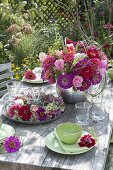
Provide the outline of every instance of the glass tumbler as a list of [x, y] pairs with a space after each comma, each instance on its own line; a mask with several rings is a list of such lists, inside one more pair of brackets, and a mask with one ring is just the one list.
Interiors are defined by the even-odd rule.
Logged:
[[78, 102], [80, 103], [76, 103], [75, 106], [76, 112], [76, 116], [77, 122], [81, 125], [88, 125], [89, 123], [89, 117], [91, 106], [92, 105], [88, 102]]
[[7, 83], [7, 88], [9, 95], [10, 98], [15, 98], [18, 94], [20, 86], [20, 82], [15, 80], [12, 81]]
[[103, 99], [99, 96], [100, 97], [95, 97], [92, 102], [92, 119], [98, 121], [105, 119], [105, 103], [106, 101], [103, 97]]

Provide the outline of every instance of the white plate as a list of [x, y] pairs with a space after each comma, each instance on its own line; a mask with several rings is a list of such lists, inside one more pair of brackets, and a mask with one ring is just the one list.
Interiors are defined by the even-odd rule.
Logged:
[[41, 75], [43, 68], [41, 67], [35, 67], [32, 71], [34, 72], [37, 78], [34, 80], [25, 79], [25, 77], [23, 77], [22, 81], [30, 83], [46, 83], [48, 81], [44, 81], [41, 79]]
[[38, 83], [36, 84], [46, 83], [48, 81], [44, 81], [40, 78], [34, 79], [36, 80], [31, 80], [25, 79], [25, 76], [24, 78], [23, 76], [22, 81], [29, 83]]

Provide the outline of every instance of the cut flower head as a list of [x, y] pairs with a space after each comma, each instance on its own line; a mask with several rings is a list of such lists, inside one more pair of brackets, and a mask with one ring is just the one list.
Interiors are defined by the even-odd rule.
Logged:
[[25, 73], [25, 79], [31, 80], [35, 80], [36, 78], [36, 77], [35, 73], [31, 70], [27, 71]]

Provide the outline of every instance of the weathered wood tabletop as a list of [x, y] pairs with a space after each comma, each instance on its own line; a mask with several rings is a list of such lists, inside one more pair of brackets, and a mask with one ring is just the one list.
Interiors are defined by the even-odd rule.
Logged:
[[[9, 153], [4, 154], [0, 154], [0, 170], [32, 170], [43, 170], [60, 169], [81, 170], [104, 170], [104, 168], [108, 151], [112, 128], [111, 124], [113, 120], [113, 94], [112, 83], [109, 82], [105, 91], [105, 93], [104, 97], [106, 97], [106, 116], [105, 120], [99, 122], [95, 122], [91, 120], [89, 126], [94, 128], [97, 133], [98, 137], [98, 141], [95, 147], [91, 150], [83, 154], [75, 155], [64, 155], [56, 153], [48, 149], [45, 145], [45, 139], [46, 135], [53, 131], [55, 127], [59, 124], [63, 122], [67, 122], [69, 121], [76, 122], [76, 113], [74, 109], [74, 105], [66, 105], [65, 114], [60, 118], [53, 122], [41, 125], [25, 125], [16, 123], [12, 121], [10, 121], [4, 117], [2, 117], [4, 122], [5, 123], [10, 125], [14, 127], [16, 131], [16, 135], [17, 135], [22, 138], [23, 144], [21, 148], [18, 152], [9, 154]], [[84, 129], [88, 130], [88, 127], [84, 127]], [[2, 108], [2, 104], [1, 102], [0, 109]], [[28, 84], [25, 85], [28, 86]]]

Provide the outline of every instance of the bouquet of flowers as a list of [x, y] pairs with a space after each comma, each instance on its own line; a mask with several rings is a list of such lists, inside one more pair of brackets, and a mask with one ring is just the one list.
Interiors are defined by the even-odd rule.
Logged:
[[13, 100], [12, 101], [4, 106], [4, 112], [7, 117], [13, 120], [17, 120], [27, 122], [25, 121], [34, 122], [38, 122], [45, 121], [45, 122], [52, 119], [56, 118], [63, 114], [65, 108], [64, 103], [62, 99], [58, 97], [53, 95], [54, 94], [49, 94], [41, 93], [38, 99], [29, 98], [29, 100], [27, 96], [18, 96]]
[[41, 53], [40, 52], [39, 57], [42, 63], [43, 70], [41, 75], [43, 80], [47, 80], [50, 84], [52, 84], [56, 82], [61, 88], [66, 89], [72, 88], [76, 91], [78, 90], [83, 91], [88, 90], [91, 86], [99, 84], [105, 76], [107, 68], [108, 68], [107, 61], [108, 59], [106, 55], [101, 49], [99, 46], [95, 45], [90, 45], [86, 42], [80, 42], [82, 41], [74, 42], [66, 37], [62, 50], [55, 50], [53, 54], [49, 52], [47, 53], [49, 54]]

